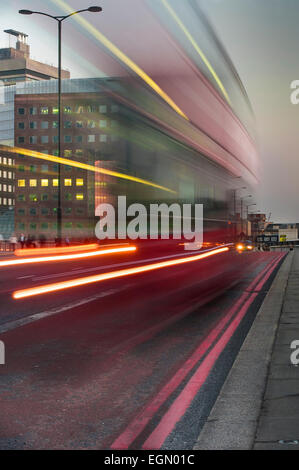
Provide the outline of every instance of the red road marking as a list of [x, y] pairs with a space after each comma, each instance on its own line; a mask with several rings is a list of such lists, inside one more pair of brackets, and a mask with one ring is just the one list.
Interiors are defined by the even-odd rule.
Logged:
[[[189, 372], [204, 355], [216, 339], [219, 334], [227, 325], [235, 314], [245, 301], [251, 299], [249, 306], [257, 295], [257, 293], [250, 295], [249, 290], [253, 290], [256, 285], [261, 286], [264, 284], [282, 258], [283, 254], [271, 261], [253, 281], [231, 309], [227, 313], [223, 319], [219, 322], [181, 368], [177, 372], [172, 378], [160, 391], [153, 400], [149, 403], [145, 409], [141, 411], [125, 430], [111, 445], [110, 449], [127, 449], [143, 430], [161, 406], [171, 394], [179, 385]], [[165, 439], [172, 429], [171, 428], [161, 444], [161, 446]], [[152, 434], [155, 434], [157, 427]], [[185, 409], [189, 406], [189, 402]], [[263, 276], [267, 273], [267, 276]], [[260, 290], [259, 288], [254, 290]]]

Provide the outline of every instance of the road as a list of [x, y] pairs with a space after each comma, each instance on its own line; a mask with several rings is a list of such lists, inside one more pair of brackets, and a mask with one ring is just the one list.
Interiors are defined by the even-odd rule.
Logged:
[[[123, 253], [99, 258], [4, 267], [0, 271], [0, 339], [5, 343], [6, 363], [0, 366], [0, 404], [1, 410], [0, 449], [191, 449], [205, 421], [270, 283], [283, 255], [279, 253], [246, 253], [233, 259], [238, 263], [237, 278], [226, 272], [226, 281], [230, 288], [224, 292], [223, 275], [219, 270], [219, 265], [228, 267], [231, 262], [224, 253], [203, 260], [123, 277], [17, 300], [12, 297], [12, 293], [19, 290], [94, 274], [131, 268], [178, 258], [178, 254]], [[217, 298], [212, 299], [208, 279], [217, 284]]]

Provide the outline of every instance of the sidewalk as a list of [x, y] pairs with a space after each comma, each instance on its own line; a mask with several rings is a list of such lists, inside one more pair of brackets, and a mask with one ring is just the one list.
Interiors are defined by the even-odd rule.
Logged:
[[208, 419], [203, 428], [194, 449], [198, 450], [217, 449], [227, 450], [252, 449], [260, 449], [299, 450], [299, 366], [291, 365], [290, 356], [293, 350], [289, 347], [293, 340], [299, 340], [299, 248], [288, 254], [279, 270], [235, 361]]

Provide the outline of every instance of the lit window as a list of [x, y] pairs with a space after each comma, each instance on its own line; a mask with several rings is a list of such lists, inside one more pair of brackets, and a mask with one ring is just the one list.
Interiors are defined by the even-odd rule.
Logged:
[[55, 187], [59, 186], [59, 180], [57, 179], [53, 179], [52, 181], [52, 185]]
[[3, 157], [3, 164], [7, 164], [7, 158], [5, 157]]
[[83, 178], [76, 178], [76, 186], [82, 186], [84, 185], [84, 181]]
[[75, 110], [76, 113], [83, 113], [84, 111], [84, 107], [81, 105], [76, 105]]
[[67, 186], [72, 186], [72, 179], [68, 178], [65, 178], [64, 181], [64, 185]]
[[83, 150], [81, 149], [76, 149], [75, 152], [76, 156], [82, 156], [83, 154]]
[[81, 193], [77, 193], [76, 196], [76, 200], [83, 200], [84, 199], [84, 195]]
[[107, 111], [107, 106], [105, 105], [100, 105], [99, 108], [100, 113], [106, 113]]
[[100, 137], [100, 142], [107, 142], [107, 135], [105, 134], [101, 134]]
[[53, 121], [52, 124], [52, 128], [58, 128], [58, 121]]
[[52, 114], [58, 114], [59, 112], [59, 108], [57, 106], [53, 106], [55, 107], [52, 107]]
[[83, 128], [83, 121], [76, 121], [76, 127], [79, 128]]
[[64, 106], [64, 113], [68, 114], [72, 112], [71, 107], [69, 106]]
[[12, 165], [12, 160], [10, 157], [8, 160], [8, 165]]
[[93, 120], [88, 120], [87, 127], [90, 128], [95, 128], [96, 126], [96, 122]]
[[3, 184], [3, 191], [6, 192], [7, 190], [7, 185], [5, 184]]
[[41, 107], [40, 109], [40, 113], [43, 114], [48, 114], [49, 112], [49, 108], [47, 107]]
[[29, 182], [30, 187], [36, 187], [37, 185], [37, 180], [35, 179], [30, 179]]
[[3, 171], [3, 178], [7, 178], [7, 171]]
[[41, 186], [43, 187], [47, 187], [49, 182], [48, 179], [41, 179]]
[[88, 142], [95, 142], [95, 135], [88, 135]]
[[22, 180], [18, 180], [18, 187], [25, 187], [25, 181], [23, 178]]
[[8, 200], [8, 205], [12, 205], [12, 200], [10, 197]]
[[35, 194], [30, 194], [29, 196], [29, 200], [32, 202], [37, 202], [38, 198], [37, 200], [37, 195]]
[[99, 121], [100, 127], [100, 128], [104, 128], [107, 127], [107, 121], [105, 120], [101, 120]]
[[72, 155], [72, 150], [66, 149], [64, 151], [64, 157], [71, 157]]

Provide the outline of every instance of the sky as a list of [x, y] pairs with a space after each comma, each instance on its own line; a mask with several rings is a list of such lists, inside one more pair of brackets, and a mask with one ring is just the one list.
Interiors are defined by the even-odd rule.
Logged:
[[[260, 181], [255, 199], [258, 209], [267, 214], [272, 213], [271, 220], [278, 222], [299, 222], [299, 186], [298, 182], [299, 168], [299, 105], [292, 105], [290, 99], [290, 85], [293, 80], [299, 79], [299, 58], [298, 54], [299, 32], [298, 24], [299, 12], [299, 0], [196, 0], [205, 12], [218, 36], [232, 60], [248, 93], [255, 114], [261, 166]], [[0, 3], [1, 29], [14, 29], [28, 33], [32, 58], [51, 64], [57, 64], [56, 35], [57, 23], [41, 16], [24, 16], [17, 13], [20, 8], [40, 10], [50, 13], [63, 13], [59, 6], [59, 0], [12, 0]], [[99, 46], [91, 38], [72, 18], [65, 22], [63, 28], [63, 67], [71, 71], [72, 78], [81, 77], [100, 76], [109, 73], [118, 74], [118, 64], [104, 51], [96, 61]], [[142, 35], [142, 23], [138, 15], [138, 8], [130, 8], [136, 0], [105, 0], [93, 3], [103, 6], [103, 13], [84, 13], [86, 19], [108, 36], [113, 31], [114, 38], [125, 37], [127, 41], [136, 41], [129, 30], [125, 31], [126, 19], [136, 16], [137, 31]], [[69, 0], [69, 5], [75, 9], [86, 8], [89, 4], [80, 0]], [[0, 47], [8, 46], [8, 36], [0, 31]], [[143, 36], [143, 43], [154, 39]]]

